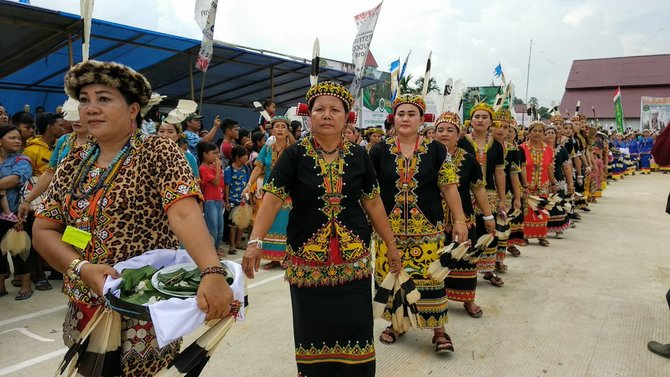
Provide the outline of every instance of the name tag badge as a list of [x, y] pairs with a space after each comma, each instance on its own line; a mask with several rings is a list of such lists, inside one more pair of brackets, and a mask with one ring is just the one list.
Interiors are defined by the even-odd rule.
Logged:
[[67, 226], [64, 233], [63, 232], [62, 241], [76, 247], [81, 249], [85, 249], [92, 237], [91, 233], [79, 229], [71, 226]]

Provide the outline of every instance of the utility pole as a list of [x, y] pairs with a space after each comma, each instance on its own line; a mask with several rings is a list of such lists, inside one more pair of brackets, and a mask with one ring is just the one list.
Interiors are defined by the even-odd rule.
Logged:
[[529, 82], [530, 68], [531, 60], [532, 46], [533, 42], [531, 38], [530, 42], [529, 53], [527, 72], [527, 78], [525, 95], [524, 104], [526, 108], [524, 112], [522, 114], [522, 125], [524, 125], [525, 115], [528, 108], [528, 98]]

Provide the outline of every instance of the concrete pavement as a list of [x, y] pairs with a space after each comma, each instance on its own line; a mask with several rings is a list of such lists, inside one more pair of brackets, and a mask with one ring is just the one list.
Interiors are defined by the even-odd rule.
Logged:
[[[663, 213], [670, 186], [670, 176], [656, 173], [649, 176], [634, 176], [610, 185], [600, 203], [592, 206], [592, 212], [583, 214], [583, 220], [561, 240], [550, 238], [551, 248], [542, 248], [535, 243], [522, 249], [521, 258], [508, 257], [509, 272], [503, 275], [505, 286], [497, 289], [480, 278], [477, 301], [484, 309], [484, 317], [477, 319], [470, 318], [458, 303], [450, 302], [450, 319], [447, 331], [453, 340], [456, 352], [445, 357], [434, 355], [429, 331], [413, 330], [393, 345], [377, 344], [377, 376], [645, 376], [670, 376], [670, 361], [648, 352], [645, 344], [651, 339], [670, 344], [670, 313], [663, 297], [670, 286], [670, 215]], [[289, 290], [278, 270], [260, 272], [257, 278], [249, 283], [250, 306], [247, 321], [234, 326], [204, 371], [202, 376], [295, 376]], [[12, 300], [17, 290], [7, 283], [10, 295], [0, 298], [0, 376], [51, 376], [65, 351], [61, 338], [65, 299], [55, 284], [53, 291], [35, 293], [30, 300], [19, 302]], [[378, 319], [374, 325], [377, 335], [387, 324]], [[194, 334], [185, 341], [186, 345], [198, 334]]]

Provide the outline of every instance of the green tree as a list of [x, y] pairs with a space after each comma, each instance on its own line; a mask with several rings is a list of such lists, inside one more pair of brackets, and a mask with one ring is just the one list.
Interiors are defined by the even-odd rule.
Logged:
[[528, 102], [530, 108], [530, 106], [533, 106], [538, 107], [538, 99], [535, 97], [531, 97]]
[[[408, 74], [400, 80], [400, 87], [402, 94], [410, 94], [417, 95], [422, 93], [424, 77], [420, 77], [413, 80], [413, 76], [410, 74]], [[438, 94], [442, 94], [440, 89], [435, 79], [431, 78], [429, 82], [428, 93], [435, 92]]]
[[522, 99], [515, 97], [514, 96], [513, 103], [515, 105], [520, 105], [524, 104], [524, 101]]
[[[429, 81], [427, 93], [429, 93], [436, 92], [436, 93], [441, 95], [442, 94], [440, 89], [435, 79], [431, 77]], [[417, 92], [414, 94], [420, 94], [423, 88], [424, 82], [424, 77], [418, 77], [414, 82]]]

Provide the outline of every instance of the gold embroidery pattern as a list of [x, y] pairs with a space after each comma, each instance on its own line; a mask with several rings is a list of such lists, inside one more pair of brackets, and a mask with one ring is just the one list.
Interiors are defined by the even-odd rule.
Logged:
[[374, 345], [367, 342], [361, 346], [358, 341], [353, 345], [349, 341], [345, 347], [336, 342], [332, 348], [323, 343], [321, 348], [317, 348], [312, 343], [308, 349], [301, 345], [295, 350], [296, 360], [298, 364], [312, 364], [326, 362], [331, 362], [347, 364], [359, 364], [371, 362], [375, 360], [375, 352]]
[[363, 192], [361, 198], [363, 200], [371, 200], [375, 198], [380, 196], [380, 187], [376, 182], [375, 184], [370, 192], [370, 193]]
[[279, 187], [275, 185], [275, 182], [273, 178], [271, 181], [266, 183], [263, 187], [263, 191], [273, 194], [281, 199], [285, 201], [289, 198], [289, 196], [284, 187]]
[[[287, 269], [286, 268], [285, 280], [290, 284], [300, 287], [333, 286], [356, 280], [359, 280], [371, 276], [372, 272], [372, 266], [369, 258], [365, 257], [354, 262], [334, 265], [317, 266], [297, 265], [289, 258], [286, 263]], [[287, 244], [287, 253], [291, 253], [290, 246]]]

